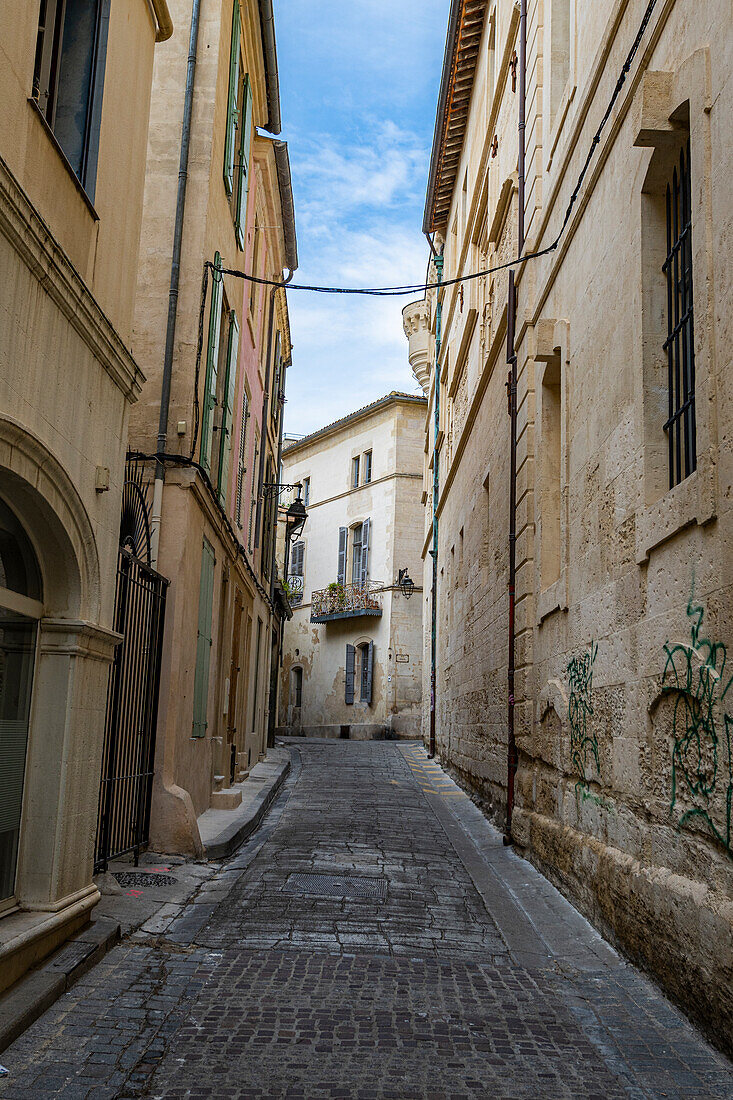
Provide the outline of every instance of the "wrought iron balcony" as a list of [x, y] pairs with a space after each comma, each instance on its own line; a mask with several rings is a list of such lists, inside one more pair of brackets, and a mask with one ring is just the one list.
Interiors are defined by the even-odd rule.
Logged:
[[374, 581], [368, 581], [364, 584], [343, 585], [334, 583], [324, 590], [314, 591], [311, 597], [311, 622], [318, 623], [363, 616], [382, 616], [381, 593], [384, 585]]

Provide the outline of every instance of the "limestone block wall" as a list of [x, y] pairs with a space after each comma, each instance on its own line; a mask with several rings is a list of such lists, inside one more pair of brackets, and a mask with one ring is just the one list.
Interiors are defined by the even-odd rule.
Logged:
[[[517, 661], [515, 722], [519, 755], [513, 828], [514, 842], [632, 958], [642, 963], [723, 1047], [733, 1044], [733, 832], [733, 719], [728, 648], [733, 643], [731, 525], [731, 284], [726, 262], [733, 212], [730, 194], [732, 91], [728, 4], [673, 1], [657, 7], [558, 251], [525, 267], [518, 278]], [[480, 796], [502, 824], [506, 793], [506, 579], [509, 427], [504, 393], [505, 351], [491, 352], [504, 324], [496, 287], [478, 291], [479, 342], [461, 336], [461, 317], [446, 290], [441, 467], [438, 668], [438, 746], [441, 757]], [[583, 161], [646, 5], [623, 0], [608, 8], [572, 2], [567, 57], [553, 54], [552, 4], [528, 4], [527, 247], [532, 250], [554, 241]], [[666, 291], [661, 270], [666, 251], [665, 186], [686, 137], [690, 140], [697, 462], [695, 471], [670, 490], [667, 463]], [[487, 238], [489, 264], [511, 241], [511, 187], [492, 191], [493, 164], [470, 126], [446, 232], [446, 266], [459, 273], [470, 240]], [[489, 517], [487, 573], [476, 572], [477, 504], [488, 471]], [[454, 375], [464, 353], [468, 362], [466, 412]], [[512, 140], [497, 127], [499, 174], [512, 172], [501, 151]], [[470, 110], [478, 121], [486, 117], [479, 78]], [[426, 589], [430, 574], [428, 514], [424, 550]], [[463, 164], [470, 162], [468, 193], [462, 196]], [[517, 125], [512, 98], [507, 125]], [[452, 236], [453, 221], [468, 237]]]

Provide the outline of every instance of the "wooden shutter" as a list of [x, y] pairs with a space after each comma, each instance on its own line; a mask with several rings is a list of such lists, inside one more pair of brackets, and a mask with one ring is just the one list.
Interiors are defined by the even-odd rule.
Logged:
[[342, 584], [346, 583], [347, 550], [348, 546], [348, 528], [343, 527], [339, 529], [338, 571], [337, 578], [338, 583]]
[[364, 701], [370, 706], [372, 702], [373, 668], [374, 666], [374, 644], [370, 641], [367, 646], [362, 650], [363, 656], [367, 663], [366, 668], [366, 689], [364, 695]]
[[249, 189], [249, 158], [252, 124], [252, 92], [249, 76], [245, 74], [243, 83], [242, 102], [242, 124], [240, 130], [239, 161], [237, 169], [238, 173], [238, 183], [235, 216], [235, 228], [239, 249], [244, 252], [245, 246], [245, 238], [247, 197]]
[[233, 8], [233, 18], [231, 40], [228, 101], [226, 127], [224, 167], [224, 179], [227, 195], [231, 196], [233, 191], [235, 167], [236, 135], [239, 122], [237, 102], [239, 86], [239, 69], [240, 19], [239, 0], [235, 0]]
[[345, 703], [348, 705], [353, 705], [354, 701], [355, 660], [356, 651], [353, 645], [347, 644], [346, 649], [346, 669], [345, 692]]
[[236, 389], [237, 366], [239, 345], [239, 327], [235, 312], [231, 311], [229, 318], [229, 325], [225, 390], [225, 406], [222, 414], [218, 480], [218, 495], [222, 506], [226, 504], [227, 491], [233, 430], [233, 418]]
[[221, 317], [223, 294], [223, 276], [221, 272], [221, 255], [217, 252], [214, 259], [214, 270], [212, 274], [212, 292], [210, 310], [206, 368], [203, 403], [200, 461], [206, 471], [210, 473], [213, 432], [213, 422], [216, 397]]
[[246, 391], [243, 391], [239, 444], [236, 501], [235, 507], [237, 524], [241, 529], [243, 525], [242, 516], [244, 478], [246, 471], [246, 451], [247, 423], [249, 415], [249, 403]]
[[213, 589], [215, 556], [213, 549], [208, 541], [203, 539], [199, 599], [197, 646], [194, 685], [193, 718], [192, 736], [197, 738], [204, 737], [207, 729], [207, 711], [210, 661], [211, 657]]
[[368, 579], [369, 565], [370, 533], [370, 519], [366, 519], [363, 523], [362, 528], [361, 563], [361, 570], [359, 583], [365, 585]]

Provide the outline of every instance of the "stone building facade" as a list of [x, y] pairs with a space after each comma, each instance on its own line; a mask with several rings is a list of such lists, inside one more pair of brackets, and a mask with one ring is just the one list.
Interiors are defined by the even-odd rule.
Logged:
[[[266, 488], [276, 482], [286, 368], [292, 355], [286, 295], [227, 273], [240, 270], [277, 281], [298, 265], [287, 145], [273, 137], [280, 132], [279, 85], [271, 0], [228, 0], [214, 5], [171, 0], [172, 13], [181, 31], [156, 63], [133, 344], [148, 379], [130, 427], [131, 448], [147, 458], [150, 481], [154, 478], [166, 355], [170, 357], [170, 403], [165, 424], [165, 482], [158, 480], [151, 510], [155, 566], [170, 581], [166, 611], [150, 842], [164, 851], [202, 852], [197, 818], [210, 807], [235, 810], [242, 800], [236, 785], [264, 755], [277, 701], [271, 689], [271, 669], [279, 666], [280, 617], [286, 613], [275, 562], [276, 497]], [[175, 299], [170, 292], [186, 87], [192, 50], [196, 59], [191, 111], [190, 148], [181, 232], [180, 273]], [[195, 11], [199, 16], [198, 34], [189, 35]], [[202, 279], [208, 263], [202, 316]]]
[[108, 674], [120, 635], [114, 631], [113, 607], [128, 424], [144, 380], [131, 347], [155, 43], [170, 38], [173, 28], [165, 0], [138, 0], [122, 5], [103, 0], [83, 5], [33, 2], [3, 5], [0, 19], [0, 564], [0, 990], [86, 922], [100, 894], [92, 879]]
[[[514, 843], [725, 1046], [733, 1041], [733, 690], [726, 648], [733, 643], [731, 606], [733, 334], [728, 256], [733, 220], [730, 184], [733, 93], [730, 6], [726, 0], [668, 0], [655, 5], [557, 248], [517, 268], [517, 545], [515, 726], [518, 763], [511, 833]], [[508, 273], [504, 271], [442, 290], [439, 536], [437, 751], [500, 822], [505, 818], [508, 769], [507, 721], [509, 489], [510, 457], [506, 386]], [[446, 280], [493, 267], [517, 255], [520, 6], [509, 0], [453, 0], [424, 227], [443, 248]], [[648, 6], [646, 0], [583, 5], [579, 0], [536, 0], [527, 4], [525, 252], [536, 252], [555, 242], [584, 162]], [[434, 405], [436, 298], [434, 294], [404, 310], [413, 366]], [[429, 578], [433, 435], [427, 445], [424, 561]]]
[[[282, 482], [302, 485], [308, 516], [304, 530], [290, 549], [288, 583], [294, 618], [285, 624], [281, 684], [281, 732], [310, 736], [370, 739], [386, 736], [413, 737], [420, 735], [422, 613], [419, 569], [422, 520], [421, 488], [426, 402], [422, 397], [393, 393], [295, 442], [285, 442]], [[407, 597], [398, 584], [400, 571], [405, 569], [418, 586]]]

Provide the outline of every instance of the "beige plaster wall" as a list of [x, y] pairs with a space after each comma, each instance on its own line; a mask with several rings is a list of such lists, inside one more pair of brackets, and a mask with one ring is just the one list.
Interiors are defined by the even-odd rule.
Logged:
[[[337, 734], [341, 725], [352, 726], [352, 736], [372, 736], [387, 729], [408, 734], [416, 731], [421, 689], [421, 596], [419, 591], [408, 601], [394, 586], [400, 568], [406, 568], [419, 586], [421, 460], [424, 402], [406, 402], [397, 397], [381, 408], [371, 410], [322, 436], [283, 452], [283, 480], [293, 484], [310, 477], [309, 515], [302, 537], [305, 544], [303, 601], [285, 627], [281, 698], [281, 723], [313, 733]], [[310, 623], [311, 595], [337, 579], [339, 527], [352, 525], [371, 519], [369, 578], [383, 585], [381, 617], [367, 616], [318, 624]], [[360, 702], [358, 676], [354, 705], [347, 705], [344, 700], [346, 644], [358, 645], [371, 639], [375, 646], [375, 658], [372, 705]], [[352, 458], [372, 450], [372, 483], [351, 489]], [[291, 694], [292, 668], [297, 665], [303, 668], [303, 704], [299, 714], [293, 714]], [[349, 559], [347, 584], [351, 577]]]

